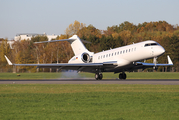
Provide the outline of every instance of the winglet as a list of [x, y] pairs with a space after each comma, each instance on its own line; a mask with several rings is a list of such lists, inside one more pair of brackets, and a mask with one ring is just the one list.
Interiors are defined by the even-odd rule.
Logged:
[[167, 56], [168, 60], [168, 64], [174, 65], [173, 64], [173, 63], [168, 54]]
[[8, 59], [6, 55], [5, 56], [5, 57], [9, 65], [13, 65], [11, 61]]

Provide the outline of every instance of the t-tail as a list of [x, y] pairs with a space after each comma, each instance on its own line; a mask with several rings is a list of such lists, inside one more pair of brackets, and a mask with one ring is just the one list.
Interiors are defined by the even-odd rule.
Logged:
[[80, 39], [77, 35], [72, 35], [74, 36], [70, 37], [68, 41], [71, 45], [73, 51], [75, 55], [78, 55], [85, 52], [88, 53], [90, 53], [84, 45]]
[[[71, 45], [73, 51], [75, 55], [75, 56], [71, 58], [68, 62], [69, 63], [87, 63], [92, 62], [92, 55], [95, 53], [93, 52], [88, 51], [88, 50], [84, 45], [80, 39], [77, 35], [72, 35], [74, 36], [70, 37], [68, 41]], [[83, 39], [83, 43], [84, 42], [90, 43], [88, 41], [84, 41]]]
[[[75, 56], [70, 59], [69, 62], [70, 63], [87, 63], [92, 62], [92, 57], [94, 53], [95, 52], [92, 52], [88, 51], [88, 49], [84, 46], [85, 45], [81, 42], [90, 43], [90, 42], [84, 40], [80, 40], [80, 38], [76, 35], [74, 35], [68, 39], [56, 40], [49, 41], [37, 42], [34, 43], [43, 43], [52, 42], [67, 41], [70, 43]], [[82, 59], [79, 59], [80, 58]]]

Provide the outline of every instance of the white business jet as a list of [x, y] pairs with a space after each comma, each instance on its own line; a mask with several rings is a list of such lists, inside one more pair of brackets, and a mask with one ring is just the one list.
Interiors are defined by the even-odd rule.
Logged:
[[[169, 66], [173, 65], [173, 63], [170, 58], [171, 57], [167, 56], [168, 60], [168, 64], [157, 64], [157, 57], [163, 54], [164, 54], [165, 50], [161, 45], [154, 41], [150, 40], [133, 44], [104, 51], [97, 53], [92, 52], [88, 51], [82, 42], [85, 40], [80, 40], [80, 39], [77, 35], [73, 35], [72, 37], [68, 39], [58, 40], [49, 41], [37, 42], [35, 43], [57, 42], [62, 41], [67, 41], [70, 43], [75, 56], [71, 58], [67, 63], [38, 64], [14, 64], [5, 56], [6, 59], [9, 65], [22, 66], [37, 66], [37, 68], [56, 68], [60, 70], [74, 70], [88, 72], [95, 73], [95, 79], [100, 81], [103, 77], [102, 73], [105, 72], [109, 72], [120, 73], [119, 75], [119, 79], [126, 79], [126, 76], [125, 71], [132, 71], [136, 69], [143, 69], [152, 67], [155, 69], [159, 66]], [[138, 62], [143, 60], [150, 59], [150, 58], [154, 58], [153, 63]]]

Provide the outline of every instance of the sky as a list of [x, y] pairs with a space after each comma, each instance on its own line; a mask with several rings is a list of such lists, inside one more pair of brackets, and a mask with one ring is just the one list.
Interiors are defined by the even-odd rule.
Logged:
[[21, 33], [32, 33], [43, 34], [44, 32], [49, 35], [54, 34], [58, 35], [65, 34], [66, 28], [76, 20], [81, 23], [85, 23], [87, 27], [90, 24], [98, 29], [102, 30], [106, 30], [108, 26], [118, 25], [124, 22], [124, 21], [128, 21], [136, 25], [140, 23], [146, 22], [157, 21], [165, 21], [173, 25], [179, 24], [179, 0], [0, 0], [0, 38], [7, 38], [10, 40], [14, 39], [14, 35]]

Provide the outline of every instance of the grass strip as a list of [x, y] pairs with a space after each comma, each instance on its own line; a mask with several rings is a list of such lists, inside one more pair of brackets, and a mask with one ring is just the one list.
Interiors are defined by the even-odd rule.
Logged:
[[0, 84], [0, 119], [6, 120], [7, 119], [57, 119], [62, 120], [66, 119], [81, 120], [83, 119], [88, 120], [107, 120], [111, 119], [118, 120], [145, 120], [149, 120], [153, 119], [158, 120], [169, 120], [167, 119], [178, 120], [179, 118], [179, 85], [104, 85], [92, 85], [88, 84], [84, 85], [73, 85], [49, 84], [51, 85], [43, 84], [27, 84], [23, 85], [15, 84]]
[[[59, 73], [0, 73], [0, 78], [1, 80], [16, 79], [48, 79], [52, 79], [69, 78], [94, 78], [94, 74], [92, 73], [87, 73], [81, 72], [83, 73], [69, 72], [61, 72]], [[179, 73], [177, 72], [132, 72], [130, 73], [126, 73], [127, 75], [127, 79], [179, 79]], [[118, 75], [120, 74], [108, 73], [103, 73], [103, 79], [118, 79]]]

